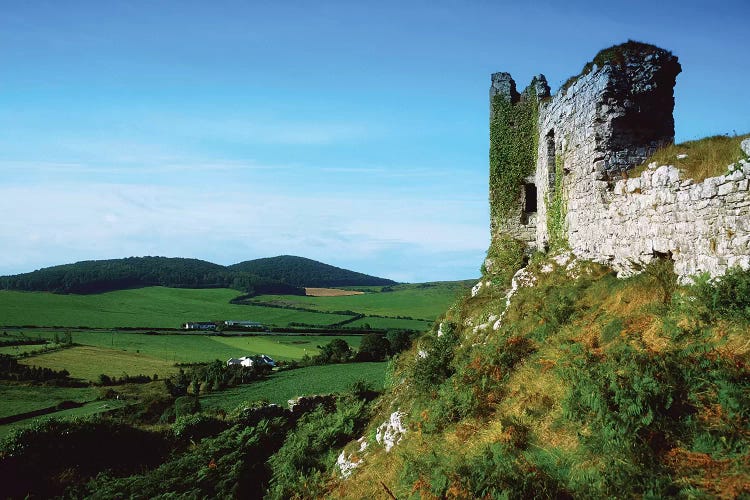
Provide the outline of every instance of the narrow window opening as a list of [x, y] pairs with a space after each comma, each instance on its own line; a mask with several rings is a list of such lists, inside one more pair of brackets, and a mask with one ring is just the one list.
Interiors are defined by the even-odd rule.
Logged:
[[524, 213], [537, 213], [537, 191], [535, 183], [524, 183]]
[[547, 161], [548, 187], [550, 192], [554, 192], [556, 169], [555, 140], [554, 130], [551, 130], [546, 136]]

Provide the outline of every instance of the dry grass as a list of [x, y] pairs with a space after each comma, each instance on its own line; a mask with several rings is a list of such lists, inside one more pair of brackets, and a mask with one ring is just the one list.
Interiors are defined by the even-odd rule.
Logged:
[[[707, 178], [725, 174], [728, 166], [746, 157], [739, 145], [743, 139], [750, 138], [750, 134], [737, 136], [713, 136], [685, 143], [668, 145], [660, 149], [642, 165], [629, 172], [629, 176], [633, 177], [641, 174], [650, 162], [655, 162], [659, 165], [672, 165], [678, 168], [685, 179], [691, 178], [696, 182], [701, 182]], [[687, 154], [687, 157], [681, 159], [676, 156]]]
[[319, 297], [333, 297], [344, 296], [361, 295], [365, 293], [361, 291], [350, 290], [346, 290], [329, 288], [305, 288], [306, 296]]

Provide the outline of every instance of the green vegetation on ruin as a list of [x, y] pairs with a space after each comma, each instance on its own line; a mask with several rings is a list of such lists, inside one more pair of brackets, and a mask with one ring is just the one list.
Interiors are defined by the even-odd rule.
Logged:
[[[580, 79], [588, 74], [596, 67], [600, 68], [607, 64], [619, 67], [624, 65], [628, 57], [635, 59], [641, 58], [656, 51], [663, 51], [660, 48], [650, 44], [631, 40], [626, 42], [608, 47], [599, 51], [591, 61], [587, 62], [579, 73], [567, 79], [559, 89], [558, 94], [563, 93]], [[667, 52], [668, 56], [673, 53]]]
[[535, 171], [538, 139], [538, 103], [533, 81], [517, 102], [512, 102], [500, 94], [494, 96], [491, 103], [492, 109], [490, 125], [490, 149], [489, 154], [490, 176], [490, 197], [491, 219], [497, 221], [506, 218], [517, 209], [524, 179]]
[[[650, 163], [655, 162], [657, 166], [672, 165], [680, 169], [682, 179], [692, 179], [696, 182], [701, 182], [707, 178], [726, 174], [728, 166], [748, 157], [741, 149], [739, 144], [745, 139], [750, 138], [750, 133], [741, 135], [717, 135], [678, 144], [670, 144], [659, 149], [641, 165], [628, 172], [629, 176], [634, 177], [638, 176], [647, 168]], [[677, 156], [688, 155], [682, 159]]]
[[549, 249], [554, 250], [568, 248], [566, 221], [567, 207], [566, 195], [563, 182], [564, 176], [564, 151], [563, 154], [555, 157], [555, 175], [554, 190], [550, 201], [547, 206], [547, 230], [549, 237]]

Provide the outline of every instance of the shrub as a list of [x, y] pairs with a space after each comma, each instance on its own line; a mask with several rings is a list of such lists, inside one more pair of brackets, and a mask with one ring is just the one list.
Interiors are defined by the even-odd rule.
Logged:
[[323, 496], [325, 472], [334, 465], [338, 448], [362, 433], [369, 415], [365, 401], [352, 396], [338, 398], [335, 411], [329, 412], [323, 406], [303, 416], [299, 421], [296, 429], [288, 435], [282, 447], [270, 458], [269, 463], [273, 474], [267, 496], [272, 499], [299, 498], [318, 498]]
[[505, 235], [499, 235], [494, 237], [488, 250], [485, 262], [482, 269], [483, 274], [490, 275], [497, 286], [504, 287], [508, 287], [516, 271], [524, 266], [524, 252], [525, 248], [522, 242]]
[[738, 267], [730, 269], [725, 275], [710, 281], [705, 277], [699, 280], [693, 288], [695, 297], [705, 306], [704, 313], [708, 319], [715, 317], [746, 322], [750, 322], [750, 270], [745, 270]]
[[3, 496], [21, 498], [27, 496], [45, 498], [61, 495], [66, 487], [75, 487], [99, 472], [109, 469], [114, 474], [126, 474], [159, 464], [166, 455], [168, 443], [162, 434], [137, 429], [126, 425], [104, 420], [87, 420], [67, 422], [47, 420], [30, 427], [15, 431], [2, 443], [5, 453], [0, 463], [0, 482], [3, 486]]
[[387, 338], [382, 335], [373, 333], [364, 336], [361, 341], [356, 357], [357, 361], [383, 361], [388, 355], [391, 348], [390, 343]]
[[459, 338], [455, 331], [455, 325], [443, 321], [443, 332], [441, 336], [433, 334], [424, 336], [421, 351], [417, 360], [412, 369], [412, 378], [416, 386], [424, 391], [430, 391], [435, 389], [444, 381], [453, 374], [454, 369], [451, 365], [454, 355], [454, 348], [459, 344]]
[[227, 427], [226, 423], [214, 417], [202, 414], [195, 414], [178, 417], [172, 427], [172, 431], [176, 438], [183, 440], [199, 441], [206, 437], [216, 435]]
[[200, 409], [200, 404], [198, 398], [191, 396], [182, 396], [175, 399], [174, 406], [175, 416], [178, 418], [183, 416], [190, 415], [197, 413]]
[[213, 437], [207, 437], [184, 453], [177, 455], [150, 471], [128, 477], [118, 478], [108, 474], [102, 474], [88, 484], [87, 497], [96, 499], [125, 498], [261, 498], [270, 476], [270, 471], [266, 463], [268, 457], [280, 447], [288, 427], [287, 419], [262, 420], [255, 426], [236, 425]]

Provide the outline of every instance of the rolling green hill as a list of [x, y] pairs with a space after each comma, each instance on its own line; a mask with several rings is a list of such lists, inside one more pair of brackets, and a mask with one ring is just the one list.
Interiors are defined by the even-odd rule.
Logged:
[[122, 259], [84, 261], [45, 268], [28, 273], [11, 276], [0, 277], [0, 288], [8, 290], [39, 291], [82, 294], [97, 293], [134, 288], [153, 286], [162, 286], [178, 288], [231, 288], [253, 294], [258, 293], [277, 293], [304, 294], [301, 289], [275, 280], [229, 269], [220, 265], [196, 259], [157, 257], [131, 257]]
[[266, 294], [304, 295], [303, 287], [370, 286], [382, 286], [395, 285], [394, 281], [351, 271], [301, 257], [284, 256], [246, 261], [229, 267], [197, 259], [158, 257], [147, 256], [105, 260], [93, 260], [54, 266], [16, 275], [0, 277], [0, 290], [43, 291], [58, 293], [89, 294], [136, 288], [158, 286], [177, 288], [231, 288], [251, 295]]
[[292, 285], [302, 287], [331, 287], [354, 286], [385, 286], [397, 284], [393, 281], [347, 270], [302, 257], [285, 255], [276, 257], [251, 260], [232, 265], [229, 269], [248, 273], [280, 281]]
[[107, 328], [120, 327], [179, 328], [182, 323], [193, 321], [215, 321], [229, 319], [258, 321], [264, 324], [284, 327], [291, 323], [327, 325], [346, 320], [351, 316], [256, 306], [232, 304], [228, 302], [238, 295], [237, 291], [223, 288], [215, 289], [182, 289], [162, 287], [148, 287], [136, 289], [121, 290], [92, 295], [64, 295], [41, 292], [0, 291], [0, 325], [18, 325]]
[[223, 288], [207, 289], [191, 289], [160, 287], [148, 287], [85, 295], [0, 290], [0, 325], [13, 326], [114, 328], [118, 327], [139, 328], [179, 328], [182, 323], [193, 321], [216, 321], [229, 319], [256, 321], [271, 327], [288, 327], [294, 324], [324, 327], [351, 320], [346, 326], [361, 327], [366, 323], [375, 328], [397, 328], [421, 331], [429, 328], [431, 322], [454, 301], [457, 296], [470, 285], [465, 282], [445, 282], [425, 284], [397, 285], [385, 292], [373, 291], [359, 295], [332, 297], [308, 297], [288, 295], [259, 295], [242, 304], [229, 303], [239, 295], [236, 290]]

